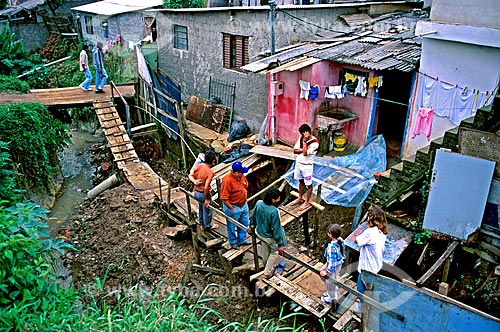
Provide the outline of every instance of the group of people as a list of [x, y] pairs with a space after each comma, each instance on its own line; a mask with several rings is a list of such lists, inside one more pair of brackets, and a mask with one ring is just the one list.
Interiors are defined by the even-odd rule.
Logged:
[[[108, 78], [107, 73], [104, 67], [103, 58], [103, 45], [101, 42], [97, 42], [96, 46], [92, 49], [92, 57], [93, 63], [95, 70], [95, 93], [104, 93], [103, 89], [106, 82]], [[90, 71], [89, 64], [88, 54], [87, 54], [89, 47], [88, 45], [83, 45], [82, 49], [79, 55], [80, 71], [84, 72], [85, 79], [79, 86], [82, 90], [87, 91], [91, 91], [90, 85], [92, 80], [92, 76]]]
[[[263, 278], [268, 279], [272, 277], [276, 264], [285, 251], [286, 243], [285, 233], [280, 221], [280, 214], [277, 207], [281, 200], [281, 192], [275, 188], [269, 188], [265, 191], [263, 199], [257, 202], [250, 219], [247, 198], [248, 181], [245, 175], [249, 169], [243, 166], [239, 160], [231, 165], [231, 171], [222, 180], [220, 197], [225, 215], [243, 225], [247, 229], [238, 228], [227, 218], [226, 223], [229, 244], [234, 249], [238, 249], [243, 245], [248, 245], [246, 238], [250, 230], [249, 225], [255, 226], [255, 231], [261, 240], [262, 256], [264, 267]], [[383, 210], [378, 207], [371, 207], [365, 216], [369, 227], [354, 239], [359, 246], [360, 254], [358, 266], [358, 273], [357, 290], [363, 294], [366, 288], [362, 278], [362, 270], [377, 273], [381, 270], [383, 265], [382, 258], [387, 232], [387, 222]], [[294, 171], [294, 178], [299, 181], [299, 196], [291, 205], [302, 204], [298, 209], [303, 210], [309, 207], [312, 193], [312, 182], [314, 158], [319, 146], [319, 142], [312, 134], [311, 127], [307, 124], [303, 124], [299, 129], [300, 137], [294, 147], [293, 151], [297, 156]], [[216, 163], [216, 154], [211, 150], [207, 150], [204, 154], [200, 154], [188, 177], [194, 183], [194, 196], [199, 204], [199, 225], [202, 230], [207, 230], [217, 228], [218, 224], [212, 224], [210, 186], [214, 173], [210, 168]], [[320, 275], [326, 287], [326, 291], [320, 299], [329, 305], [338, 300], [338, 287], [335, 283], [344, 262], [345, 253], [341, 226], [337, 224], [330, 224], [327, 229], [327, 234], [330, 240], [325, 250], [324, 255], [326, 262], [320, 270]]]

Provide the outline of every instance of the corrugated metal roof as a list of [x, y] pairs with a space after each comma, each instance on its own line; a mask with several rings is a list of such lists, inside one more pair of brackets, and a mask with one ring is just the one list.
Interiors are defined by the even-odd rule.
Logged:
[[351, 27], [354, 26], [367, 24], [373, 22], [373, 19], [367, 14], [362, 13], [364, 14], [352, 14], [340, 15], [339, 17], [343, 19], [347, 24], [347, 25]]
[[[307, 57], [315, 59], [328, 60], [341, 63], [355, 65], [374, 70], [396, 70], [407, 72], [414, 70], [420, 58], [421, 50], [419, 39], [414, 37], [414, 29], [418, 20], [427, 18], [420, 12], [410, 11], [403, 13], [399, 12], [384, 16], [373, 21], [373, 26], [362, 32], [355, 32], [346, 34], [346, 39], [339, 39], [331, 43], [327, 41], [320, 44], [312, 42], [301, 47], [300, 52], [297, 48], [295, 57], [293, 52], [286, 54], [286, 61], [291, 63], [283, 64], [279, 67], [272, 70], [272, 72], [278, 72], [282, 70], [289, 70], [294, 68], [292, 64], [295, 59], [299, 59], [300, 66], [293, 70], [305, 67], [301, 65], [308, 63], [302, 58]], [[279, 58], [283, 62], [279, 54], [245, 66], [244, 69], [255, 72], [267, 70], [267, 65]], [[367, 17], [344, 15], [349, 18], [367, 19]], [[306, 45], [315, 45], [308, 52]]]
[[91, 13], [99, 15], [111, 16], [119, 14], [147, 9], [162, 5], [163, 1], [161, 0], [139, 0], [141, 1], [133, 0], [105, 0], [71, 8], [74, 11]]
[[278, 62], [284, 63], [290, 60], [300, 56], [306, 53], [319, 47], [319, 45], [311, 43], [306, 44], [302, 44], [299, 46], [268, 57], [264, 59], [256, 61], [242, 67], [241, 69], [251, 72], [259, 72], [268, 68], [269, 64], [280, 61]]
[[309, 57], [303, 57], [294, 60], [276, 68], [268, 71], [266, 70], [260, 73], [264, 75], [268, 73], [271, 74], [283, 71], [285, 70], [290, 71], [294, 71], [311, 65], [318, 62], [322, 61], [322, 59], [320, 59]]
[[8, 7], [0, 11], [0, 15], [5, 16], [10, 16], [16, 14], [21, 11], [24, 10], [30, 10], [46, 2], [44, 1], [46, 0], [29, 0], [17, 5], [10, 7]]

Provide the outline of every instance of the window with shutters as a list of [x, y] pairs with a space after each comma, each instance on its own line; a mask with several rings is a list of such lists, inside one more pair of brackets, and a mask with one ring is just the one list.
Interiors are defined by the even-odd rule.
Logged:
[[188, 49], [188, 28], [185, 26], [178, 25], [174, 25], [174, 48], [187, 51]]
[[249, 37], [244, 36], [227, 34], [223, 33], [223, 67], [229, 69], [240, 70], [240, 66], [241, 67], [249, 63], [248, 50], [248, 43]]
[[89, 16], [85, 15], [84, 17], [86, 33], [89, 34], [94, 34], [93, 27], [92, 16]]

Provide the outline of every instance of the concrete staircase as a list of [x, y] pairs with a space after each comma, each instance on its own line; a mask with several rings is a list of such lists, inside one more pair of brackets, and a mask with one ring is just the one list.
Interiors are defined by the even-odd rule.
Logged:
[[366, 203], [386, 207], [395, 202], [425, 176], [427, 170], [431, 169], [433, 164], [436, 149], [445, 148], [452, 150], [450, 151], [458, 152], [459, 136], [459, 128], [469, 128], [494, 133], [500, 130], [500, 95], [496, 95], [492, 105], [477, 110], [476, 115], [461, 122], [460, 126], [447, 131], [443, 136], [430, 142], [428, 146], [418, 150], [416, 154], [396, 165], [391, 168], [389, 172], [385, 172], [379, 176], [377, 185], [376, 183], [367, 198]]

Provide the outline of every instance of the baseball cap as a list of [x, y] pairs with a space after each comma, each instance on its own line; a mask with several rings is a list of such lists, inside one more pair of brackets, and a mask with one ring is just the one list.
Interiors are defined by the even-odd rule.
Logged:
[[247, 167], [243, 167], [242, 163], [241, 161], [237, 161], [232, 164], [232, 171], [235, 172], [243, 173], [247, 173], [249, 169]]

